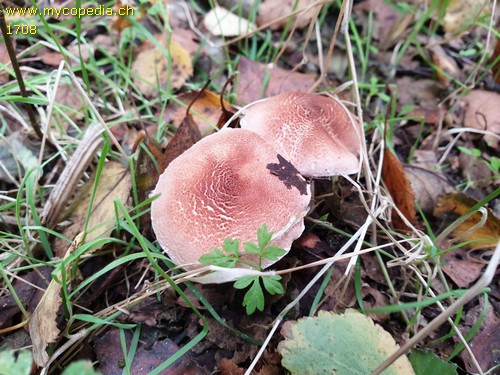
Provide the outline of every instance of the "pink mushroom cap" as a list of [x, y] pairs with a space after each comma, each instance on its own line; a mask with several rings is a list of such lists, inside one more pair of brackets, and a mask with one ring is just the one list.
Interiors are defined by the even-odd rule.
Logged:
[[252, 105], [243, 112], [243, 116], [240, 122], [241, 128], [253, 131], [257, 133], [274, 147], [276, 151], [297, 168], [302, 175], [309, 177], [324, 177], [336, 175], [357, 173], [359, 169], [359, 155], [361, 147], [361, 131], [358, 123], [350, 112], [338, 100], [320, 95], [296, 92], [280, 94]]
[[[200, 257], [215, 247], [222, 248], [225, 238], [234, 238], [240, 240], [240, 251], [244, 242], [257, 242], [256, 230], [265, 223], [273, 235], [272, 243], [289, 251], [292, 241], [301, 235], [304, 228], [303, 218], [308, 211], [311, 198], [310, 186], [294, 167], [287, 163], [271, 146], [255, 133], [244, 129], [225, 129], [201, 140], [182, 154], [171, 163], [160, 177], [153, 194], [161, 194], [152, 202], [151, 211], [152, 226], [159, 243], [176, 264], [196, 263]], [[255, 255], [249, 254], [247, 260], [256, 263]], [[263, 266], [268, 266], [274, 262], [268, 261]]]

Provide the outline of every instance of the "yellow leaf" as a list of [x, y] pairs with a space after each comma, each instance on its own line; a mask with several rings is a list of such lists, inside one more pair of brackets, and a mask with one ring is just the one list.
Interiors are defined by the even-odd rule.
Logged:
[[[182, 93], [177, 98], [187, 105], [191, 104], [191, 114], [202, 135], [213, 132], [217, 127], [222, 111], [219, 94], [206, 90], [192, 103], [198, 93], [196, 92]], [[178, 128], [186, 115], [186, 108], [175, 103], [173, 103], [170, 111], [167, 107], [166, 115], [168, 116], [167, 121], [171, 121]], [[233, 109], [230, 103], [224, 100], [224, 105], [226, 109], [231, 110]]]
[[[489, 0], [450, 0], [447, 6], [445, 15], [442, 21], [442, 25], [446, 33], [447, 34], [456, 35], [469, 30], [472, 24], [477, 18], [486, 14], [491, 11], [490, 2]], [[446, 2], [442, 3], [446, 5]]]
[[134, 74], [133, 81], [144, 95], [151, 97], [157, 94], [158, 88], [162, 90], [166, 88], [169, 81], [172, 89], [178, 89], [182, 87], [186, 81], [193, 73], [193, 68], [191, 58], [188, 52], [175, 42], [171, 40], [169, 51], [171, 63], [170, 72], [167, 57], [164, 53], [156, 48], [149, 49], [139, 52], [132, 66], [132, 70]]
[[[495, 247], [500, 238], [500, 220], [493, 214], [491, 210], [487, 209], [484, 215], [487, 215], [486, 220], [482, 224], [483, 216], [482, 212], [476, 212], [463, 221], [451, 234], [457, 240], [464, 241], [473, 241], [465, 246], [473, 250], [487, 249]], [[453, 214], [458, 216], [462, 216], [468, 212], [478, 202], [462, 193], [454, 193], [452, 194], [446, 194], [441, 197], [434, 211], [434, 216], [439, 217], [448, 214]]]
[[[131, 185], [130, 171], [121, 164], [117, 162], [109, 161], [104, 167], [100, 177], [100, 181], [95, 193], [93, 204], [88, 222], [85, 240], [89, 242], [98, 237], [105, 237], [109, 235], [115, 224], [115, 217], [114, 200], [119, 199], [126, 204], [130, 193]], [[63, 233], [67, 238], [72, 238], [78, 233], [83, 231], [88, 214], [91, 195], [94, 188], [95, 178], [92, 178], [82, 189], [78, 194], [78, 198], [68, 210], [69, 218], [72, 224], [64, 229]], [[64, 251], [66, 244], [63, 240], [54, 239], [54, 251], [57, 256], [62, 256], [61, 252]]]

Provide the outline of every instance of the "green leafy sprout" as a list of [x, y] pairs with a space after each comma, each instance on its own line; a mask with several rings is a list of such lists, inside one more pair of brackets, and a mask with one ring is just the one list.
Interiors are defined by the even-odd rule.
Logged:
[[[284, 255], [286, 251], [274, 245], [269, 245], [272, 238], [272, 232], [269, 231], [265, 223], [257, 231], [257, 244], [246, 241], [243, 245], [244, 250], [240, 252], [240, 245], [239, 240], [235, 239], [227, 238], [224, 242], [222, 249], [217, 248], [213, 248], [211, 252], [200, 257], [199, 262], [203, 264], [210, 264], [222, 267], [233, 268], [239, 263], [248, 266], [257, 270], [262, 271], [262, 260], [267, 259], [275, 261]], [[265, 303], [264, 292], [262, 286], [270, 295], [281, 294], [285, 293], [280, 281], [282, 276], [276, 275], [271, 276], [250, 276], [244, 277], [236, 281], [233, 285], [235, 289], [248, 289], [244, 297], [242, 305], [246, 308], [246, 313], [249, 315], [253, 314], [256, 310], [263, 311]], [[242, 257], [248, 254], [255, 254], [258, 258], [258, 263], [256, 264], [243, 260]]]

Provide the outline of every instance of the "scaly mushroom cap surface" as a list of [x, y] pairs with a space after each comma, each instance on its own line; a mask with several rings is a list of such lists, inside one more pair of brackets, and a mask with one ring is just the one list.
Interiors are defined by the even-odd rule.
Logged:
[[252, 105], [243, 112], [243, 116], [240, 122], [241, 128], [254, 131], [271, 144], [277, 152], [294, 165], [302, 175], [309, 177], [325, 177], [344, 173], [349, 174], [359, 172], [359, 154], [361, 146], [359, 125], [350, 112], [338, 101], [334, 99], [315, 94], [292, 92], [280, 94]]
[[[257, 242], [256, 230], [265, 223], [273, 235], [273, 242], [286, 250], [290, 249], [292, 241], [301, 235], [304, 227], [303, 218], [307, 212], [311, 197], [310, 186], [293, 166], [288, 163], [266, 142], [254, 132], [241, 129], [225, 129], [201, 140], [174, 160], [160, 177], [153, 194], [161, 194], [152, 204], [151, 218], [153, 229], [161, 246], [177, 264], [197, 262], [201, 255], [208, 253], [215, 247], [221, 248], [226, 237], [239, 239], [241, 250], [245, 241]], [[255, 262], [251, 255], [247, 260]], [[274, 263], [268, 261], [265, 266]]]

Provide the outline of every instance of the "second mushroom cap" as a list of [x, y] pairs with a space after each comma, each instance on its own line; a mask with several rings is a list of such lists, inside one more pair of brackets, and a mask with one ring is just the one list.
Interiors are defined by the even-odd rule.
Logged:
[[354, 117], [338, 100], [320, 95], [296, 92], [291, 92], [278, 95], [256, 103], [245, 110], [240, 121], [241, 127], [255, 132], [268, 141], [275, 149], [279, 153], [295, 166], [302, 175], [309, 177], [325, 177], [343, 173], [347, 174], [356, 173], [359, 169], [359, 154], [361, 146], [361, 134], [360, 127]]

